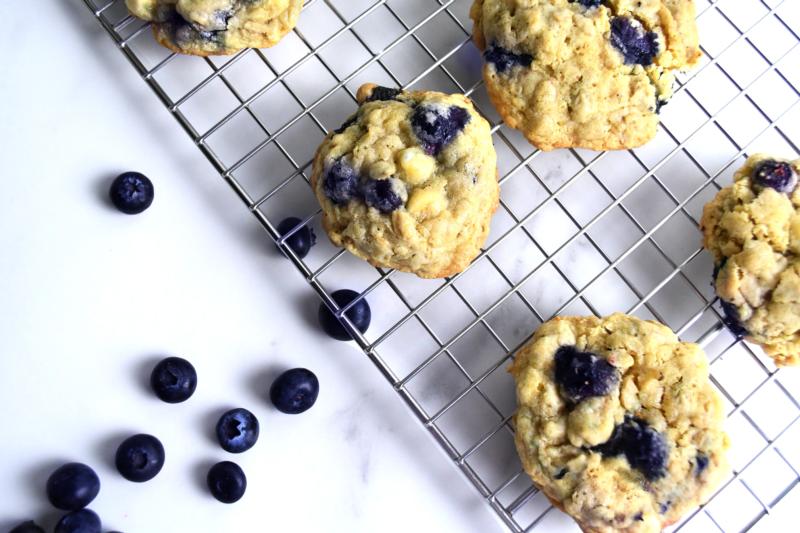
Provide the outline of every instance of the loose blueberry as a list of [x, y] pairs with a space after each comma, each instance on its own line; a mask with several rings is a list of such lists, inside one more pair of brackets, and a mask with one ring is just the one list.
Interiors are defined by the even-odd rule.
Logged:
[[772, 160], [768, 160], [759, 164], [753, 171], [753, 179], [759, 186], [772, 188], [782, 193], [790, 193], [794, 191], [798, 183], [798, 176], [790, 164]]
[[242, 408], [236, 408], [228, 411], [221, 416], [216, 426], [216, 432], [217, 438], [222, 448], [231, 453], [241, 453], [253, 447], [258, 439], [260, 429], [258, 419], [249, 411]]
[[415, 109], [411, 121], [413, 129], [421, 144], [427, 153], [431, 155], [437, 155], [460, 133], [469, 122], [471, 118], [468, 111], [463, 108], [455, 106], [447, 108], [421, 105]]
[[484, 51], [484, 59], [488, 62], [494, 64], [495, 68], [499, 73], [503, 73], [516, 66], [529, 67], [533, 61], [533, 56], [529, 54], [517, 54], [499, 46], [495, 45]]
[[394, 88], [390, 88], [378, 86], [373, 89], [370, 95], [367, 99], [367, 102], [376, 101], [385, 101], [396, 100], [398, 96], [402, 93], [402, 90]]
[[[306, 257], [310, 250], [316, 243], [316, 236], [312, 228], [304, 225], [289, 236], [284, 242], [300, 259]], [[282, 237], [287, 235], [302, 223], [301, 219], [294, 217], [288, 217], [280, 222], [277, 227], [277, 230]]]
[[591, 353], [578, 351], [574, 346], [561, 346], [555, 354], [555, 380], [561, 387], [561, 391], [570, 402], [577, 403], [588, 397], [604, 396], [610, 393], [618, 382], [619, 376], [616, 368], [605, 360]]
[[16, 526], [8, 532], [11, 533], [45, 533], [45, 530], [39, 526], [33, 521], [26, 521]]
[[146, 210], [152, 204], [154, 197], [154, 188], [152, 183], [147, 177], [140, 173], [136, 172], [125, 172], [117, 177], [112, 183], [110, 189], [110, 199], [114, 206], [120, 211], [126, 214], [138, 214]]
[[383, 179], [379, 180], [367, 179], [362, 186], [362, 192], [366, 204], [385, 214], [390, 213], [398, 209], [403, 205], [403, 201], [399, 195], [393, 190], [391, 179]]
[[709, 458], [706, 454], [699, 453], [695, 459], [695, 474], [700, 475], [708, 467], [709, 463]]
[[97, 514], [89, 509], [84, 509], [72, 512], [65, 515], [60, 519], [55, 528], [55, 533], [101, 533], [101, 521]]
[[333, 202], [339, 204], [345, 203], [358, 195], [358, 176], [354, 169], [340, 159], [332, 164], [325, 176], [323, 186], [323, 190], [326, 196]]
[[358, 114], [354, 114], [346, 120], [346, 122], [341, 125], [341, 126], [337, 129], [333, 131], [337, 134], [341, 134], [342, 133], [348, 128], [356, 122], [358, 118]]
[[162, 444], [156, 437], [145, 434], [138, 434], [130, 437], [121, 443], [116, 452], [115, 461], [116, 467], [120, 474], [126, 479], [133, 482], [143, 482], [151, 480], [161, 471], [165, 461], [165, 452]]
[[197, 374], [193, 366], [187, 360], [177, 357], [168, 357], [157, 363], [151, 374], [150, 383], [152, 389], [158, 398], [167, 403], [178, 403], [183, 402], [190, 398], [197, 388]]
[[226, 461], [215, 464], [209, 471], [207, 477], [207, 484], [212, 495], [219, 501], [223, 503], [230, 504], [235, 502], [242, 498], [245, 492], [247, 484], [246, 476], [241, 468], [235, 463], [229, 461]]
[[100, 489], [100, 480], [92, 468], [82, 463], [67, 463], [54, 471], [50, 476], [47, 482], [46, 489], [48, 498], [52, 505], [59, 509], [71, 511], [76, 511], [85, 507], [96, 497]]
[[720, 299], [720, 303], [723, 311], [723, 322], [734, 336], [738, 338], [743, 338], [749, 334], [744, 325], [742, 324], [739, 312], [736, 306], [729, 302]]
[[[346, 341], [352, 340], [352, 337], [340, 320], [332, 313], [324, 303], [319, 306], [318, 319], [323, 330], [331, 337], [337, 340]], [[366, 332], [371, 322], [371, 309], [366, 299], [362, 299], [348, 309], [345, 315], [361, 334]], [[335, 303], [341, 308], [352, 302], [361, 295], [353, 290], [344, 289], [334, 292], [331, 296]]]
[[593, 448], [606, 456], [616, 456], [624, 454], [630, 466], [641, 472], [645, 478], [651, 481], [661, 478], [666, 474], [666, 468], [668, 460], [668, 445], [663, 435], [648, 426], [646, 422], [629, 416], [624, 422], [616, 427], [609, 441]]
[[611, 22], [610, 40], [613, 46], [621, 52], [626, 64], [636, 64], [647, 66], [652, 64], [658, 52], [658, 40], [656, 32], [647, 32], [638, 20], [627, 17], [614, 17]]
[[590, 8], [597, 7], [603, 4], [604, 0], [570, 0], [571, 2], [580, 4], [581, 5], [587, 8]]
[[280, 411], [287, 414], [300, 414], [311, 408], [316, 402], [319, 391], [319, 381], [314, 373], [304, 368], [295, 368], [284, 372], [274, 381], [270, 388], [270, 399], [274, 406]]

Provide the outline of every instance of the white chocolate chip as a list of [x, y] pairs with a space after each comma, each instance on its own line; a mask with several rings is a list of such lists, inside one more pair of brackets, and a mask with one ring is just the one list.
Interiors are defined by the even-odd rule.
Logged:
[[405, 172], [405, 177], [407, 182], [413, 185], [419, 185], [430, 179], [435, 170], [436, 161], [422, 150], [417, 147], [404, 149], [398, 156], [400, 168]]

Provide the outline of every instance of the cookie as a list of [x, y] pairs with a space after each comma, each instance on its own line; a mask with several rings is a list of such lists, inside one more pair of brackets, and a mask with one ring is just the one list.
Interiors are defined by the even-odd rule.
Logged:
[[797, 186], [800, 172], [800, 160], [790, 161], [777, 159], [763, 154], [757, 154], [750, 157], [742, 168], [735, 173], [733, 185], [724, 188], [705, 206], [701, 223], [705, 248], [711, 252], [715, 260], [714, 285], [721, 302], [726, 324], [733, 333], [761, 344], [777, 365], [800, 365], [800, 190]]
[[700, 58], [694, 0], [475, 0], [470, 13], [474, 22], [473, 37], [485, 58], [484, 77], [490, 98], [507, 125], [521, 131], [532, 144], [543, 150], [564, 147], [578, 147], [600, 150], [632, 148], [645, 144], [656, 135], [660, 108], [671, 98], [675, 72], [695, 65]]
[[376, 266], [411, 272], [423, 278], [440, 278], [462, 271], [477, 255], [488, 234], [490, 219], [499, 202], [496, 158], [489, 123], [477, 113], [471, 101], [464, 96], [422, 91], [406, 92], [367, 84], [358, 90], [359, 110], [341, 128], [329, 134], [319, 148], [314, 160], [311, 183], [323, 211], [323, 225], [332, 242]]
[[158, 43], [178, 53], [204, 56], [232, 54], [244, 48], [260, 48], [273, 46], [295, 27], [303, 4], [303, 0], [125, 0], [130, 12], [137, 17], [153, 22], [153, 30]]
[[561, 317], [542, 324], [531, 341], [518, 352], [510, 369], [516, 381], [518, 409], [514, 417], [516, 446], [526, 472], [554, 505], [571, 515], [585, 532], [599, 533], [624, 532], [656, 532], [680, 519], [688, 511], [704, 502], [727, 475], [729, 439], [722, 428], [724, 417], [722, 400], [710, 383], [707, 359], [699, 345], [681, 342], [667, 326], [619, 313], [606, 317]]

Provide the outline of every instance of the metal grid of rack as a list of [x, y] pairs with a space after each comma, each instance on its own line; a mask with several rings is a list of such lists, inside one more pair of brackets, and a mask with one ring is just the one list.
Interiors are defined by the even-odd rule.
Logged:
[[748, 153], [763, 151], [797, 157], [800, 153], [800, 5], [789, 0], [697, 0], [703, 59], [699, 68], [681, 77], [675, 96], [663, 112], [658, 138], [639, 150], [600, 153], [583, 150], [538, 151], [501, 122], [490, 105], [480, 78], [481, 57], [470, 41], [469, 0], [307, 0], [297, 29], [269, 50], [245, 50], [229, 57], [200, 58], [177, 55], [156, 45], [146, 23], [130, 17], [122, 0], [83, 0], [131, 63], [269, 235], [281, 244], [276, 224], [286, 216], [297, 216], [321, 234], [320, 211], [309, 186], [311, 156], [319, 142], [355, 110], [355, 91], [362, 82], [467, 93], [491, 123], [499, 160], [502, 199], [487, 244], [468, 270], [445, 280], [422, 280], [404, 273], [373, 268], [322, 240], [304, 260], [287, 248], [286, 253], [321, 299], [342, 316], [329, 294], [342, 287], [358, 290], [377, 310], [370, 330], [364, 336], [347, 324], [356, 341], [447, 454], [512, 532], [569, 530], [573, 525], [551, 507], [522, 471], [513, 447], [514, 385], [505, 370], [514, 353], [540, 323], [557, 314], [605, 314], [619, 310], [664, 322], [687, 340], [702, 343], [709, 357], [713, 381], [726, 401], [734, 472], [709, 502], [675, 527], [687, 531], [740, 531], [750, 529], [800, 487], [800, 378], [795, 371], [779, 371], [757, 348], [736, 340], [721, 324], [721, 314], [710, 284], [711, 260], [700, 248], [697, 226], [702, 207], [727, 182]]

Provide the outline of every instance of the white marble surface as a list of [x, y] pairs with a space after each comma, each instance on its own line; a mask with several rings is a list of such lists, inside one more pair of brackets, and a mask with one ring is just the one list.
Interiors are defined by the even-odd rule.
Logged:
[[[274, 253], [265, 236], [100, 29], [79, 0], [0, 2], [0, 43], [6, 52], [0, 88], [3, 172], [0, 217], [0, 531], [29, 516], [51, 525], [58, 515], [46, 502], [42, 485], [53, 465], [65, 460], [87, 461], [102, 478], [102, 491], [91, 507], [101, 515], [107, 528], [128, 533], [270, 531], [326, 532], [503, 531], [499, 522], [423, 430], [368, 360], [352, 346], [328, 340], [313, 327], [316, 300], [287, 262]], [[231, 405], [251, 408], [262, 422], [262, 435], [255, 449], [235, 458], [249, 475], [248, 493], [237, 505], [225, 506], [208, 497], [202, 480], [210, 462], [231, 458], [208, 437], [216, 416]], [[141, 431], [156, 434], [167, 447], [167, 464], [158, 478], [142, 486], [126, 482], [114, 472], [109, 459], [122, 435]], [[264, 401], [264, 393], [276, 371], [301, 364], [317, 372], [323, 389], [317, 406], [301, 417], [281, 416]], [[155, 358], [172, 354], [189, 358], [199, 370], [199, 390], [188, 403], [172, 406], [158, 402], [142, 384]], [[109, 178], [128, 168], [143, 171], [154, 179], [157, 193], [153, 208], [139, 217], [120, 216], [103, 202]]]

